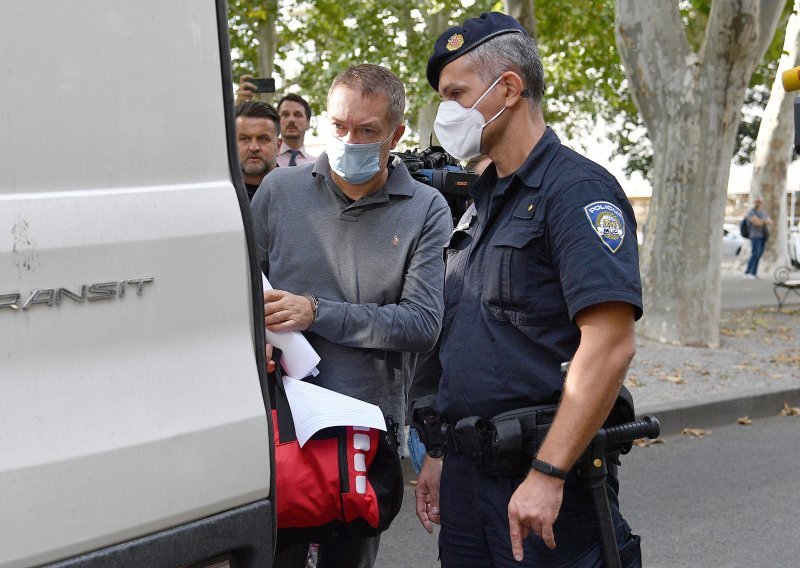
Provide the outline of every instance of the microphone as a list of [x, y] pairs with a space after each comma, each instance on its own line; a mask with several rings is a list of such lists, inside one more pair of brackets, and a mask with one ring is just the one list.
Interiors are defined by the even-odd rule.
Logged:
[[790, 92], [800, 90], [800, 66], [789, 69], [789, 70], [782, 72], [782, 84], [786, 92]]

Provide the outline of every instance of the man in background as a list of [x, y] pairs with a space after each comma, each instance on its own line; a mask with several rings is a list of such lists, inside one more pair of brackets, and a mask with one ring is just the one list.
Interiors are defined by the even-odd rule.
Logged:
[[276, 155], [280, 146], [280, 119], [274, 108], [269, 104], [257, 101], [247, 101], [236, 107], [236, 131], [238, 155], [249, 201], [254, 195], [265, 175], [276, 167]]
[[311, 110], [309, 103], [300, 96], [294, 93], [289, 93], [280, 100], [277, 107], [280, 118], [280, 125], [282, 144], [277, 157], [278, 164], [282, 167], [287, 167], [312, 163], [316, 160], [316, 156], [309, 154], [304, 145], [305, 135], [310, 126]]

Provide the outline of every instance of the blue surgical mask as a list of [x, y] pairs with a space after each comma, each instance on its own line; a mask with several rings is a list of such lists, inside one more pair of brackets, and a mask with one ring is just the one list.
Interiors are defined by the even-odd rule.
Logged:
[[380, 150], [383, 144], [390, 140], [394, 133], [394, 131], [384, 141], [375, 143], [357, 144], [346, 143], [332, 135], [327, 144], [326, 151], [331, 169], [348, 183], [356, 185], [366, 183], [381, 171]]

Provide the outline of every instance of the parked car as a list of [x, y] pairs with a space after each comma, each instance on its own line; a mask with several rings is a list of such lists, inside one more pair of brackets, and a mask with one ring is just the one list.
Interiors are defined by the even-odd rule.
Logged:
[[740, 234], [739, 228], [736, 224], [728, 223], [723, 223], [722, 250], [722, 258], [734, 258], [738, 256], [741, 250], [742, 245], [745, 239]]

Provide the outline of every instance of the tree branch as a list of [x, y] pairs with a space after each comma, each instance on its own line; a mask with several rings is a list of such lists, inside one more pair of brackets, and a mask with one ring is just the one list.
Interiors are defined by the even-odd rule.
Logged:
[[617, 0], [615, 10], [615, 24], [618, 50], [622, 59], [635, 103], [650, 132], [658, 131], [657, 121], [664, 114], [658, 110], [664, 107], [666, 100], [666, 89], [676, 81], [680, 81], [687, 64], [693, 66], [696, 62], [696, 57], [690, 48], [676, 2], [667, 2], [663, 0]]

